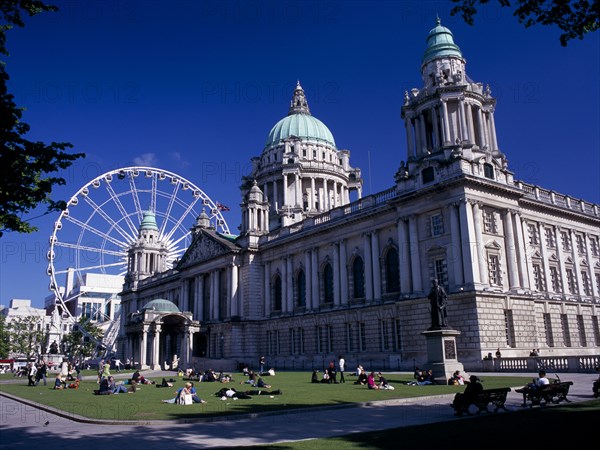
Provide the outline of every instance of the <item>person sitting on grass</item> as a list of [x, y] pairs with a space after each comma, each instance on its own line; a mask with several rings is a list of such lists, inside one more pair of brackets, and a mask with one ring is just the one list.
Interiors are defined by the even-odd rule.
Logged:
[[267, 388], [267, 389], [271, 388], [271, 385], [265, 383], [261, 376], [258, 376], [258, 377], [253, 387], [262, 388]]
[[61, 390], [65, 388], [65, 383], [62, 379], [60, 374], [59, 372], [56, 376], [54, 385], [54, 389], [57, 390]]
[[113, 394], [126, 393], [130, 393], [130, 392], [125, 385], [121, 384], [116, 384], [113, 376], [109, 376], [108, 379], [108, 388]]
[[364, 369], [360, 372], [356, 382], [353, 384], [362, 385], [367, 385], [368, 379], [368, 377]]
[[[191, 391], [193, 386], [191, 382], [187, 382], [184, 387], [178, 389], [175, 393], [175, 397], [172, 398], [167, 400], [163, 400], [161, 401], [162, 403], [173, 404], [178, 403], [179, 405], [179, 399], [183, 396], [188, 394], [192, 395], [192, 391]], [[192, 399], [193, 401], [193, 396]], [[201, 400], [200, 403], [202, 402]]]
[[318, 370], [314, 368], [311, 377], [311, 383], [319, 383], [318, 376]]
[[368, 375], [367, 380], [367, 385], [368, 389], [371, 389], [378, 390], [381, 388], [375, 382], [375, 374], [373, 371]]

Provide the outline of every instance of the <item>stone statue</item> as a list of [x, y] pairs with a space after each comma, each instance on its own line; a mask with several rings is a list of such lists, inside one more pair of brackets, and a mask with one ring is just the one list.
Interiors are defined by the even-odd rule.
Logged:
[[431, 326], [428, 330], [435, 330], [448, 327], [446, 320], [447, 316], [446, 306], [447, 304], [447, 295], [442, 286], [439, 286], [438, 282], [435, 278], [432, 282], [432, 287], [428, 296], [431, 307]]
[[52, 354], [58, 354], [58, 345], [56, 341], [53, 341], [51, 345], [50, 346], [49, 353]]

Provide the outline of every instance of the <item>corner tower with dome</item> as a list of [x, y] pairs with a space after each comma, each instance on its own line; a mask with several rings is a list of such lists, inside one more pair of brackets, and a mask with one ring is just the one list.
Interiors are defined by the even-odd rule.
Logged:
[[[346, 150], [338, 150], [333, 135], [326, 125], [311, 114], [303, 88], [298, 81], [294, 90], [287, 116], [278, 121], [269, 133], [261, 156], [252, 159], [252, 173], [242, 179], [243, 214], [244, 218], [241, 228], [242, 234], [255, 231], [266, 231], [289, 225], [349, 203], [353, 199], [359, 199], [362, 195], [362, 182], [360, 169], [350, 167], [350, 152]], [[258, 194], [257, 189], [261, 191], [264, 200], [268, 201], [267, 223], [261, 228], [258, 222], [251, 223], [247, 217], [248, 202]]]
[[[499, 148], [494, 114], [496, 102], [488, 88], [466, 75], [466, 60], [451, 31], [438, 21], [427, 36], [422, 61], [415, 61], [416, 71], [420, 67], [423, 85], [398, 98], [406, 128], [406, 158], [401, 163], [387, 190], [363, 197], [360, 170], [350, 166], [348, 150], [339, 150], [330, 130], [311, 114], [304, 91], [298, 82], [287, 115], [272, 127], [261, 155], [253, 158], [252, 172], [241, 180], [242, 218], [239, 237], [217, 232], [202, 214], [193, 226], [192, 244], [173, 269], [142, 279], [122, 296], [123, 316], [128, 318], [120, 357], [162, 366], [175, 354], [197, 367], [232, 371], [241, 363], [250, 364], [264, 354], [274, 369], [310, 370], [343, 354], [348, 366], [366, 361], [375, 369], [409, 371], [415, 366], [432, 367], [439, 382], [448, 380], [447, 363], [460, 360], [467, 372], [493, 370], [485, 356], [501, 348], [502, 358], [495, 369], [533, 368], [535, 364], [593, 366], [599, 364], [600, 318], [600, 206], [515, 179], [504, 154]], [[421, 333], [433, 324], [428, 294], [432, 285], [442, 286], [447, 294], [447, 327], [457, 331], [455, 345], [442, 333], [437, 350], [442, 364], [435, 365]], [[140, 256], [130, 267], [134, 272], [151, 247], [152, 217], [148, 217], [130, 254]], [[164, 311], [150, 322], [139, 315], [156, 299], [171, 301], [180, 311]], [[530, 348], [541, 348], [543, 357], [529, 359]]]

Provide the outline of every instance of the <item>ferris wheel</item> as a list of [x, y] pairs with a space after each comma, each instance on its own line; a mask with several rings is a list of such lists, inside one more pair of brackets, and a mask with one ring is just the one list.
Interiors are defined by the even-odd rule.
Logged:
[[50, 289], [68, 317], [74, 319], [68, 303], [87, 293], [74, 287], [85, 285], [85, 274], [102, 274], [124, 277], [128, 265], [127, 251], [138, 236], [138, 230], [146, 210], [154, 213], [159, 231], [159, 239], [168, 247], [167, 269], [172, 268], [174, 262], [182, 256], [191, 243], [191, 228], [202, 211], [208, 216], [211, 224], [219, 232], [229, 235], [229, 230], [218, 203], [214, 203], [202, 190], [186, 179], [165, 170], [148, 167], [129, 167], [113, 170], [97, 177], [78, 190], [70, 199], [54, 225], [47, 257], [49, 263], [46, 274], [50, 277]]

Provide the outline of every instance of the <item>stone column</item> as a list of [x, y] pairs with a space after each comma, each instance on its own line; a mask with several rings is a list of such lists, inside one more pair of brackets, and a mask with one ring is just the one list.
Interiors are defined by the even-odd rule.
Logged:
[[220, 304], [219, 300], [221, 295], [220, 289], [219, 276], [219, 272], [220, 271], [216, 270], [211, 273], [213, 278], [213, 288], [212, 292], [214, 293], [214, 319], [218, 319], [221, 317]]
[[469, 140], [466, 123], [465, 116], [465, 110], [464, 99], [460, 99], [458, 103], [458, 108], [457, 108], [459, 116], [460, 123], [461, 137], [461, 141], [466, 142], [470, 141]]
[[473, 223], [473, 214], [471, 205], [469, 201], [465, 199], [460, 202], [459, 212], [461, 228], [461, 237], [464, 277], [465, 284], [472, 285], [479, 280], [479, 268], [476, 242], [472, 242], [472, 238], [474, 241], [475, 233]]
[[412, 117], [408, 116], [407, 116], [405, 121], [405, 125], [407, 138], [407, 153], [409, 157], [414, 157], [415, 155], [415, 148], [413, 132]]
[[487, 261], [485, 248], [483, 243], [482, 230], [482, 217], [481, 213], [480, 202], [473, 202], [472, 206], [473, 210], [473, 217], [475, 236], [475, 244], [479, 270], [480, 282], [485, 285], [489, 285], [489, 280], [486, 263]]
[[530, 289], [530, 282], [529, 273], [527, 267], [527, 242], [523, 233], [524, 229], [519, 211], [514, 211], [517, 244], [516, 247], [518, 251], [517, 259], [519, 275], [521, 280], [521, 286], [525, 289]]
[[140, 368], [146, 368], [146, 361], [147, 345], [147, 341], [148, 325], [143, 325], [142, 336], [142, 340], [140, 346], [140, 354], [139, 356]]
[[283, 205], [288, 206], [288, 189], [287, 174], [283, 174], [283, 180], [282, 178], [283, 187], [282, 185], [283, 197]]
[[232, 263], [230, 267], [230, 280], [231, 292], [230, 290], [231, 295], [230, 299], [231, 305], [231, 316], [240, 316], [239, 304], [238, 285], [238, 268], [236, 264]]
[[581, 275], [581, 271], [579, 251], [578, 249], [576, 236], [574, 231], [572, 230], [570, 231], [573, 251], [573, 259], [575, 270], [575, 274], [577, 281], [578, 294], [583, 296], [583, 283]]
[[433, 138], [433, 144], [434, 150], [438, 149], [441, 145], [439, 133], [438, 113], [438, 109], [436, 107], [432, 107], [431, 110], [432, 118], [433, 134], [432, 132]]
[[480, 142], [479, 144], [482, 149], [488, 144], [486, 144], [485, 127], [484, 120], [481, 107], [478, 107], [476, 111], [477, 113], [477, 117], [478, 127], [480, 138]]
[[379, 245], [378, 234], [377, 230], [373, 230], [371, 234], [371, 244], [372, 248], [371, 255], [372, 253], [373, 280], [374, 300], [381, 300], [382, 296], [381, 291], [381, 282], [380, 259]]
[[328, 181], [326, 178], [323, 178], [323, 197], [322, 201], [323, 207], [321, 210], [327, 210], [331, 209], [329, 202]]
[[542, 268], [545, 280], [545, 291], [547, 292], [551, 291], [548, 283], [551, 283], [551, 278], [550, 271], [548, 263], [549, 259], [548, 258], [548, 252], [546, 246], [546, 242], [545, 229], [540, 222], [538, 225], [538, 233], [540, 237], [540, 249], [542, 257]]
[[294, 174], [295, 178], [295, 184], [294, 182], [295, 189], [296, 205], [300, 207], [302, 207], [302, 200], [301, 193], [302, 195], [301, 180], [298, 173]]
[[333, 281], [334, 305], [339, 307], [340, 303], [340, 270], [339, 253], [339, 249], [338, 244], [334, 242], [331, 244], [332, 248], [333, 258]]
[[281, 291], [282, 294], [281, 311], [284, 312], [288, 311], [288, 273], [287, 258], [282, 256], [281, 261], [282, 276], [281, 277], [282, 287]]
[[561, 280], [562, 293], [568, 292], [568, 285], [567, 287], [568, 280], [567, 276], [565, 263], [566, 257], [564, 253], [563, 247], [562, 236], [562, 229], [560, 226], [556, 226], [555, 229], [557, 245], [557, 251], [559, 267], [560, 274]]
[[270, 262], [264, 262], [264, 270], [263, 281], [264, 285], [263, 289], [264, 291], [263, 295], [264, 303], [264, 313], [265, 317], [269, 317], [271, 312], [271, 302], [270, 279]]
[[339, 241], [340, 259], [340, 273], [341, 295], [341, 304], [343, 305], [347, 304], [348, 300], [348, 287], [347, 264], [346, 241], [343, 239]]
[[592, 235], [590, 233], [586, 233], [584, 236], [586, 247], [587, 271], [588, 269], [589, 280], [591, 287], [592, 295], [597, 298], [600, 296], [599, 294], [598, 287], [595, 281], [594, 268], [594, 262], [591, 249], [590, 240], [592, 239]]
[[474, 145], [476, 143], [473, 119], [472, 104], [466, 101], [467, 126], [468, 128], [469, 138], [469, 142]]
[[287, 287], [286, 296], [287, 306], [286, 310], [290, 313], [294, 311], [294, 304], [293, 281], [293, 277], [294, 273], [293, 266], [293, 257], [289, 255], [286, 259], [286, 266], [287, 282], [286, 280]]
[[460, 231], [461, 230], [458, 212], [458, 203], [452, 203], [447, 206], [449, 211], [450, 219], [451, 243], [450, 255], [454, 272], [454, 286], [462, 286], [464, 283], [464, 275], [463, 268], [462, 249]]
[[451, 139], [449, 125], [449, 121], [447, 105], [447, 100], [445, 99], [441, 99], [442, 110], [443, 116], [443, 121], [444, 141], [444, 145], [448, 145], [451, 143], [450, 140]]
[[161, 325], [155, 322], [155, 333], [153, 338], [152, 347], [152, 359], [153, 369], [156, 370], [161, 369], [160, 364], [160, 339]]
[[529, 290], [536, 291], [534, 272], [533, 274], [533, 266], [531, 257], [534, 251], [530, 241], [528, 230], [528, 223], [526, 219], [522, 219], [522, 225], [523, 233], [526, 244], [526, 265], [529, 282]]
[[518, 273], [517, 272], [517, 265], [515, 248], [516, 247], [513, 230], [512, 210], [505, 210], [503, 216], [503, 220], [505, 235], [505, 244], [507, 252], [507, 265], [509, 280], [509, 289], [514, 290], [520, 286]]
[[418, 293], [423, 292], [420, 260], [419, 239], [416, 214], [409, 216], [409, 229], [410, 249], [412, 280], [413, 292]]
[[311, 250], [311, 268], [312, 272], [311, 276], [312, 298], [312, 308], [316, 309], [320, 306], [319, 285], [319, 279], [318, 275], [319, 271], [318, 262], [318, 249], [316, 248]]
[[194, 317], [198, 317], [198, 320], [203, 321], [205, 320], [204, 313], [204, 288], [205, 290], [204, 281], [204, 277], [199, 275], [197, 284], [198, 288], [198, 309], [198, 315]]
[[371, 250], [370, 233], [364, 233], [363, 236], [364, 260], [365, 280], [365, 295], [367, 303], [373, 301], [373, 292], [372, 269], [372, 257]]
[[312, 175], [310, 179], [311, 183], [311, 191], [308, 197], [309, 199], [309, 207], [311, 211], [315, 210], [315, 197], [316, 193], [315, 188], [315, 179]]
[[306, 249], [304, 253], [305, 257], [305, 285], [306, 305], [306, 309], [308, 310], [312, 309], [312, 287], [311, 278], [312, 274], [311, 265], [311, 251]]
[[407, 294], [411, 292], [411, 282], [410, 255], [410, 251], [408, 235], [408, 230], [406, 222], [406, 218], [402, 217], [397, 222], [398, 232], [399, 254], [399, 268], [400, 290], [401, 293]]

